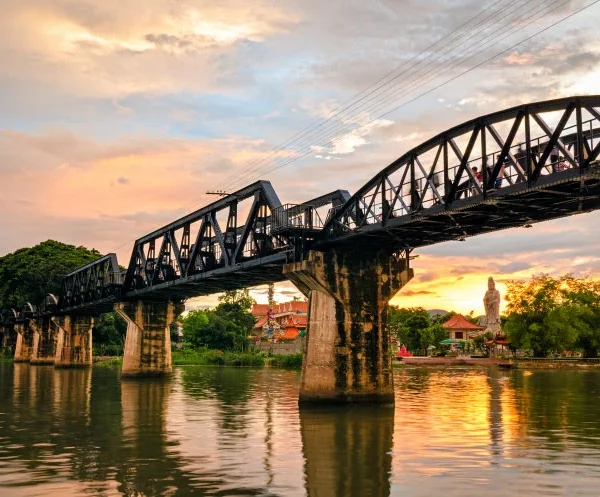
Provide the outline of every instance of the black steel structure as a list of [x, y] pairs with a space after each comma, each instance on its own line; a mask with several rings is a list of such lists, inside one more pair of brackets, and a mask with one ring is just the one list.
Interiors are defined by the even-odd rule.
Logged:
[[53, 303], [48, 295], [44, 301], [46, 306], [51, 305], [58, 311], [63, 312], [77, 313], [82, 311], [86, 312], [106, 312], [112, 310], [112, 304], [120, 298], [122, 283], [121, 271], [118, 264], [116, 254], [111, 253], [88, 264], [65, 276], [57, 303]]
[[410, 249], [511, 227], [528, 226], [532, 223], [593, 210], [600, 207], [600, 169], [597, 164], [600, 151], [600, 95], [562, 99], [519, 106], [472, 120], [444, 132], [404, 154], [379, 173], [363, 187], [341, 208], [334, 209], [314, 245], [321, 250], [347, 243], [368, 245], [379, 244]]
[[303, 245], [313, 239], [322, 223], [318, 224], [318, 209], [324, 207], [337, 207], [350, 197], [347, 192], [336, 191], [300, 205], [282, 206], [270, 182], [258, 181], [139, 239], [135, 242], [123, 286], [123, 297], [127, 299], [139, 298], [148, 299], [183, 298], [283, 280], [281, 266], [299, 254]]
[[446, 131], [407, 152], [384, 169], [352, 196], [342, 189], [297, 205], [282, 205], [269, 181], [259, 181], [223, 198], [135, 241], [126, 273], [122, 275], [115, 254], [110, 254], [67, 275], [58, 299], [48, 296], [38, 309], [29, 304], [19, 312], [11, 311], [2, 313], [3, 324], [43, 314], [98, 314], [110, 310], [116, 301], [178, 299], [282, 280], [282, 264], [303, 259], [309, 250], [358, 250], [366, 246], [386, 247], [406, 257], [416, 248], [511, 227], [529, 226], [533, 223], [589, 211], [600, 208], [600, 96], [567, 98], [518, 106], [469, 121]]

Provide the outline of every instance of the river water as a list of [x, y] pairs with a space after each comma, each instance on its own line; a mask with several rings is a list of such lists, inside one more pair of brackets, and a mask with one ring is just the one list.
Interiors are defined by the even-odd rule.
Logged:
[[192, 367], [176, 368], [172, 380], [120, 381], [118, 368], [95, 367], [91, 370], [57, 370], [44, 366], [0, 364], [0, 497], [26, 496], [113, 495], [149, 496], [166, 495], [397, 496], [600, 496], [600, 371], [516, 371], [453, 369], [398, 369], [395, 374], [396, 408], [338, 408], [297, 410], [299, 373], [281, 370]]

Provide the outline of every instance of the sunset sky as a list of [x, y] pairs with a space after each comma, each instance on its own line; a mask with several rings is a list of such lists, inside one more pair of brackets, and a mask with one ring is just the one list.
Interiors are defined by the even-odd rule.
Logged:
[[[0, 255], [50, 239], [95, 248], [104, 254], [116, 250], [121, 264], [127, 264], [133, 240], [215, 199], [204, 194], [209, 189], [240, 187], [239, 180], [251, 161], [265, 161], [270, 151], [453, 30], [481, 10], [496, 2], [489, 0], [352, 0], [327, 2], [312, 0], [211, 0], [8, 0], [0, 3]], [[485, 64], [388, 115], [354, 131], [331, 146], [311, 142], [312, 153], [260, 178], [271, 181], [283, 204], [300, 202], [339, 188], [353, 192], [401, 154], [439, 132], [474, 117], [522, 103], [578, 94], [600, 93], [600, 7], [599, 3]], [[536, 273], [595, 275], [600, 269], [600, 212], [439, 245], [418, 251], [413, 281], [393, 300], [394, 304], [480, 313], [488, 276], [495, 276], [502, 294], [506, 280], [526, 278]], [[564, 4], [546, 24], [593, 1], [576, 0]], [[294, 295], [291, 283], [277, 287], [280, 300]], [[214, 303], [214, 296], [190, 301], [191, 307]], [[264, 303], [267, 291], [261, 288], [253, 295]], [[517, 34], [523, 38], [535, 31], [535, 25]]]

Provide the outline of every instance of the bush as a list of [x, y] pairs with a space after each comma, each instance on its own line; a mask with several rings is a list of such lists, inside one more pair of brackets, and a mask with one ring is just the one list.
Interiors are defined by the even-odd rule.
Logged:
[[172, 351], [173, 365], [205, 365], [239, 367], [261, 367], [267, 364], [273, 367], [277, 367], [289, 369], [300, 369], [302, 365], [302, 353], [286, 355], [268, 357], [264, 352], [223, 352], [218, 350], [204, 349], [197, 350], [189, 349], [183, 349], [176, 351]]
[[123, 349], [123, 344], [93, 344], [93, 356], [108, 356], [113, 357], [122, 356], [124, 348]]
[[270, 360], [270, 364], [274, 367], [278, 367], [288, 369], [301, 369], [303, 362], [303, 353], [296, 353], [298, 354], [283, 355], [273, 356]]

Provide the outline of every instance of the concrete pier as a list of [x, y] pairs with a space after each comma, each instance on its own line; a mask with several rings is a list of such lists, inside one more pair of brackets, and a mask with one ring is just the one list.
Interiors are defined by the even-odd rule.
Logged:
[[284, 265], [284, 275], [309, 297], [309, 314], [306, 349], [299, 398], [299, 403], [394, 403], [394, 396], [392, 369], [389, 345], [388, 302], [413, 276], [407, 260], [384, 251], [368, 252], [322, 252], [310, 251], [305, 261]]
[[127, 323], [127, 330], [122, 368], [121, 372], [123, 377], [150, 376], [164, 376], [172, 373], [170, 325], [184, 309], [182, 302], [151, 302], [138, 301], [115, 304], [115, 310]]
[[56, 353], [56, 326], [53, 325], [49, 317], [29, 321], [33, 332], [33, 343], [30, 364], [35, 365], [54, 364]]
[[89, 316], [82, 316], [75, 315], [52, 318], [53, 325], [56, 326], [56, 344], [55, 367], [60, 368], [67, 368], [88, 367], [92, 365], [92, 330], [94, 323], [94, 318]]
[[27, 322], [23, 323], [15, 324], [15, 330], [17, 333], [17, 337], [15, 349], [14, 361], [15, 363], [22, 362], [29, 362], [31, 358], [33, 343], [33, 331]]

